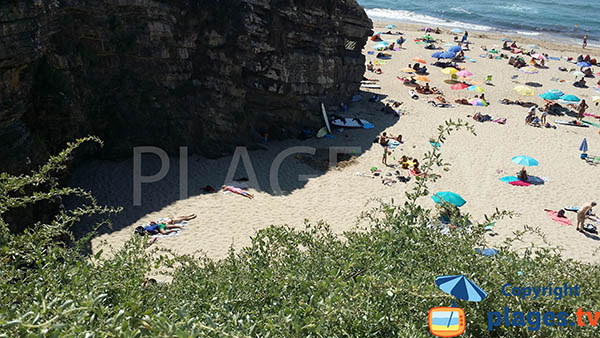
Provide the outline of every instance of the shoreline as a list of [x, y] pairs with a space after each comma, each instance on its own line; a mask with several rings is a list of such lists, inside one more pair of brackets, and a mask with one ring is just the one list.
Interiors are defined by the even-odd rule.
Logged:
[[[556, 39], [548, 39], [549, 34], [541, 33], [538, 35], [528, 35], [527, 33], [515, 31], [514, 33], [509, 32], [489, 30], [481, 30], [468, 28], [468, 30], [473, 37], [492, 39], [499, 41], [503, 38], [510, 38], [514, 40], [521, 41], [525, 44], [535, 44], [542, 48], [550, 49], [562, 52], [571, 52], [585, 55], [588, 54], [593, 57], [600, 58], [600, 41], [595, 41], [588, 40], [588, 45], [586, 49], [581, 48], [581, 41], [577, 42], [566, 37], [562, 40], [560, 36]], [[377, 17], [368, 17], [372, 20], [374, 32], [380, 29], [386, 31], [385, 26], [392, 23], [398, 27], [391, 31], [402, 31], [403, 29], [409, 31], [420, 30], [428, 25], [424, 23], [418, 23], [406, 21], [378, 18]], [[443, 34], [448, 34], [460, 36], [460, 34], [451, 33], [449, 29], [456, 28], [462, 28], [459, 26], [441, 25], [428, 26], [434, 29], [439, 26]]]

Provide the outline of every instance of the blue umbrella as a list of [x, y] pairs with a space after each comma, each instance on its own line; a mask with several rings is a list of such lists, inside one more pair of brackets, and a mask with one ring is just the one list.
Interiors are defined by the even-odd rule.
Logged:
[[560, 100], [568, 102], [579, 102], [580, 100], [577, 96], [568, 94], [570, 95], [564, 95], [560, 97]]
[[462, 33], [462, 30], [457, 28], [455, 28], [451, 30], [451, 32], [456, 33]]
[[451, 52], [457, 53], [461, 51], [463, 49], [459, 46], [453, 46], [449, 48], [448, 51]]
[[579, 67], [583, 68], [585, 67], [589, 67], [591, 66], [590, 63], [586, 62], [578, 62], [576, 65]]
[[379, 50], [380, 48], [387, 49], [387, 48], [389, 45], [389, 43], [385, 41], [381, 41], [377, 43], [372, 47], [376, 50]]
[[387, 29], [392, 29], [396, 28], [396, 25], [392, 24], [390, 24], [384, 27]]
[[444, 59], [453, 59], [456, 55], [456, 53], [447, 51], [449, 52], [444, 52], [440, 54], [439, 58]]
[[433, 195], [432, 198], [433, 199], [435, 203], [440, 204], [443, 202], [447, 202], [455, 206], [459, 207], [463, 206], [466, 202], [461, 196], [455, 193], [444, 191], [446, 192], [439, 192]]
[[538, 161], [531, 157], [523, 155], [519, 155], [521, 156], [516, 156], [512, 158], [512, 161], [520, 165], [527, 166], [536, 166], [540, 163]]
[[586, 138], [584, 138], [580, 146], [579, 150], [583, 152], [584, 153], [586, 153], [588, 150], [588, 146]]
[[436, 52], [434, 52], [431, 56], [431, 57], [435, 58], [439, 58], [437, 59], [441, 58], [441, 56], [442, 52], [440, 51]]
[[463, 275], [449, 275], [447, 276], [438, 276], [435, 280], [436, 285], [443, 291], [457, 298], [469, 301], [479, 302], [485, 298], [488, 294], [473, 282]]

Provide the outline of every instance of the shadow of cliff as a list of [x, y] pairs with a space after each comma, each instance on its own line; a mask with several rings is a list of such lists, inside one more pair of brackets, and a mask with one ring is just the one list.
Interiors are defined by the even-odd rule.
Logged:
[[[328, 109], [328, 113], [351, 118], [360, 118], [375, 124], [373, 129], [333, 129], [331, 137], [317, 138], [313, 137], [303, 140], [297, 138], [279, 141], [268, 141], [253, 147], [247, 151], [249, 161], [244, 162], [244, 156], [239, 157], [239, 164], [231, 170], [233, 155], [215, 159], [209, 159], [195, 155], [187, 156], [187, 175], [180, 175], [185, 165], [185, 157], [170, 157], [168, 163], [169, 169], [164, 178], [155, 182], [141, 184], [141, 205], [134, 205], [133, 149], [131, 158], [118, 161], [92, 160], [80, 164], [73, 172], [69, 185], [83, 188], [92, 192], [100, 205], [120, 206], [124, 209], [122, 213], [109, 217], [113, 224], [112, 230], [106, 227], [99, 230], [100, 235], [120, 230], [136, 222], [147, 214], [157, 212], [182, 199], [181, 185], [187, 186], [187, 199], [207, 193], [204, 188], [210, 186], [216, 189], [225, 184], [228, 173], [233, 173], [233, 178], [248, 178], [249, 180], [240, 184], [249, 184], [251, 189], [274, 195], [287, 195], [295, 190], [303, 188], [308, 181], [300, 179], [299, 174], [317, 178], [331, 169], [327, 167], [330, 147], [354, 147], [348, 150], [350, 155], [339, 155], [339, 159], [352, 161], [351, 156], [359, 157], [373, 146], [379, 146], [373, 142], [381, 132], [398, 121], [397, 114], [382, 112], [385, 104], [381, 102], [368, 102], [373, 93], [360, 92], [361, 102], [348, 103], [348, 110], [343, 112], [338, 108]], [[143, 154], [141, 164], [142, 176], [153, 176], [161, 170], [161, 160], [157, 155]], [[76, 237], [80, 238], [90, 230], [101, 218], [94, 217], [82, 220], [82, 224], [73, 229]], [[280, 190], [272, 185], [271, 170], [278, 156], [285, 151], [292, 151], [281, 163], [277, 176]], [[293, 152], [294, 147], [310, 147], [315, 150], [315, 155]], [[80, 201], [73, 199], [64, 201], [67, 208], [76, 207]], [[203, 210], [196, 210], [200, 220]], [[255, 175], [258, 187], [252, 185]], [[195, 151], [190, 148], [190, 153]]]

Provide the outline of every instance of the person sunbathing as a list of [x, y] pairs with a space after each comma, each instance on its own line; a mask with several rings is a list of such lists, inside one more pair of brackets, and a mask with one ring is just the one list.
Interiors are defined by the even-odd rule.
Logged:
[[514, 49], [519, 47], [517, 45], [516, 42], [517, 41], [512, 41], [514, 42], [509, 46], [512, 48]]
[[222, 188], [223, 191], [228, 191], [242, 196], [253, 200], [254, 196], [248, 192], [240, 188], [238, 188], [236, 187], [223, 185]]
[[462, 99], [456, 99], [455, 102], [459, 104], [466, 105], [470, 105], [469, 100], [465, 98], [460, 98]]
[[419, 168], [419, 164], [415, 159], [414, 163], [415, 162], [413, 166], [413, 172], [415, 175], [419, 175], [421, 174], [421, 170]]
[[586, 87], [586, 82], [584, 78], [583, 77], [578, 81], [576, 81], [573, 85], [573, 86], [581, 88], [586, 88], [587, 86]]
[[521, 181], [527, 182], [526, 181], [528, 180], [528, 176], [526, 171], [524, 167], [517, 173], [517, 178]]
[[[439, 95], [436, 97], [434, 98], [439, 101], [442, 104], [446, 104], [448, 103], [446, 99], [443, 96]], [[435, 87], [434, 88], [435, 90]]]
[[400, 160], [401, 168], [403, 169], [407, 169], [409, 168], [408, 159], [406, 155], [403, 155]]
[[367, 70], [372, 72], [376, 69], [375, 68], [372, 62], [370, 60], [367, 66]]
[[168, 217], [163, 219], [164, 223], [165, 221], [167, 225], [173, 225], [181, 223], [185, 221], [189, 221], [194, 219], [198, 216], [195, 214], [189, 214], [191, 215], [177, 216], [179, 217], [170, 218]]
[[135, 233], [142, 235], [146, 234], [155, 235], [159, 234], [166, 235], [170, 233], [179, 231], [179, 230], [183, 229], [183, 226], [176, 225], [172, 224], [167, 224], [162, 222], [158, 223], [153, 221], [147, 226], [139, 226], [135, 228]]
[[586, 68], [583, 72], [585, 77], [592, 78], [594, 77], [593, 73], [591, 69], [592, 68]]
[[510, 50], [508, 43], [508, 41], [504, 41], [502, 49], [505, 50]]

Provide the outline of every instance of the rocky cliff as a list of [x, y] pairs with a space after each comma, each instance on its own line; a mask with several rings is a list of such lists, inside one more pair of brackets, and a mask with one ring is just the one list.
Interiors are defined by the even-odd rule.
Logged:
[[302, 128], [321, 126], [319, 103], [339, 103], [357, 90], [364, 70], [364, 59], [360, 52], [370, 32], [371, 22], [355, 0], [25, 0], [0, 2], [0, 171], [19, 171], [44, 160], [47, 153], [61, 148], [66, 140], [93, 133], [105, 140], [104, 158], [131, 156], [133, 145], [155, 145], [173, 153], [181, 146], [190, 146], [190, 151], [209, 156], [219, 156], [233, 150], [236, 145], [251, 145], [266, 132], [273, 138], [295, 137]]

